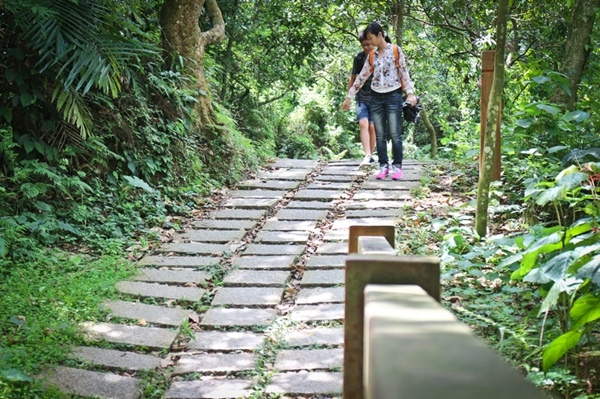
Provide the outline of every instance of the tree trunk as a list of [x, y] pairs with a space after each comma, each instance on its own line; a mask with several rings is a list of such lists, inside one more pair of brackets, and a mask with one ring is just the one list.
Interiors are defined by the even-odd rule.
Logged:
[[560, 71], [568, 76], [570, 93], [567, 93], [563, 88], [559, 87], [555, 90], [552, 96], [552, 102], [566, 105], [567, 109], [572, 110], [577, 99], [577, 89], [582, 77], [585, 65], [591, 50], [590, 39], [593, 29], [595, 13], [600, 4], [600, 0], [576, 0], [572, 11], [568, 34], [565, 44], [563, 55], [562, 65]]
[[[163, 47], [170, 55], [181, 56], [185, 59], [185, 73], [192, 78], [195, 86], [191, 88], [198, 92], [196, 110], [199, 120], [200, 128], [205, 127], [214, 121], [213, 111], [207, 82], [204, 75], [204, 62], [205, 46], [217, 43], [225, 38], [225, 24], [216, 0], [165, 0], [161, 9], [160, 22], [163, 34]], [[211, 20], [212, 26], [210, 30], [202, 32], [199, 25], [199, 21], [203, 8], [206, 8], [208, 15]]]
[[405, 11], [406, 9], [405, 0], [395, 0], [391, 5], [392, 17], [394, 28], [396, 43], [398, 46], [402, 46], [402, 42], [404, 30]]
[[479, 175], [477, 194], [477, 203], [475, 223], [475, 230], [480, 237], [484, 237], [487, 233], [488, 212], [489, 198], [489, 189], [492, 177], [494, 162], [496, 128], [500, 109], [504, 80], [504, 58], [506, 39], [508, 0], [499, 0], [498, 7], [498, 14], [496, 32], [496, 50], [494, 70], [494, 77], [489, 99], [484, 136], [484, 148], [482, 152], [482, 160]]
[[430, 149], [430, 158], [435, 159], [437, 155], [437, 137], [435, 129], [430, 121], [427, 113], [425, 109], [422, 104], [422, 108], [420, 112], [421, 119], [422, 119], [429, 133], [431, 146]]

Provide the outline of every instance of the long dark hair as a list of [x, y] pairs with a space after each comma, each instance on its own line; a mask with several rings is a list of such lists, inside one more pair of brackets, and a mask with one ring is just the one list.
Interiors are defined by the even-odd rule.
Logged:
[[370, 33], [375, 36], [376, 36], [380, 33], [382, 34], [384, 38], [387, 43], [391, 43], [391, 41], [387, 33], [383, 29], [380, 24], [376, 22], [371, 22], [364, 31], [365, 38], [369, 32]]

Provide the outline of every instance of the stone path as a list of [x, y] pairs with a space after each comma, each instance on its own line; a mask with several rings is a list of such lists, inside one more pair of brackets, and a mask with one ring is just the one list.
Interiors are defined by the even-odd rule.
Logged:
[[148, 375], [162, 375], [166, 382], [157, 388], [164, 390], [164, 398], [208, 398], [219, 399], [245, 397], [261, 398], [276, 397], [330, 398], [341, 397], [343, 356], [344, 268], [350, 224], [395, 220], [401, 216], [404, 205], [410, 205], [410, 189], [419, 185], [421, 169], [416, 162], [405, 162], [404, 179], [397, 182], [375, 180], [371, 171], [358, 171], [358, 161], [342, 161], [325, 164], [314, 161], [280, 159], [253, 180], [244, 181], [228, 192], [223, 203], [203, 219], [194, 221], [170, 243], [163, 244], [154, 254], [144, 257], [139, 263], [139, 274], [131, 281], [120, 281], [116, 286], [122, 298], [105, 302], [107, 322], [86, 322], [83, 327], [88, 339], [87, 346], [73, 348], [71, 367], [61, 366], [47, 373], [48, 380], [64, 391], [87, 397], [126, 399], [145, 398], [145, 391], [154, 391], [157, 387], [147, 385]]

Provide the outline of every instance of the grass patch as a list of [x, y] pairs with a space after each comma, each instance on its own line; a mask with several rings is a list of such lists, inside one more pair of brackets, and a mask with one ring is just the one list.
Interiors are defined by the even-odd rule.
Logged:
[[83, 255], [74, 255], [58, 250], [45, 250], [28, 263], [3, 263], [0, 285], [0, 295], [2, 305], [0, 309], [0, 397], [7, 398], [40, 397], [48, 398], [61, 397], [59, 393], [43, 390], [43, 395], [39, 396], [43, 389], [33, 379], [43, 365], [57, 364], [65, 360], [70, 346], [82, 342], [82, 336], [78, 328], [80, 321], [103, 320], [104, 313], [100, 308], [101, 301], [115, 296], [114, 284], [130, 277], [136, 268], [129, 262], [115, 255], [94, 258]]

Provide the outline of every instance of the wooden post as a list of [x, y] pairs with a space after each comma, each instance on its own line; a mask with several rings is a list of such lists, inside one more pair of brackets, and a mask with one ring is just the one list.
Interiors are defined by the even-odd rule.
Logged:
[[[479, 160], [480, 168], [482, 167], [485, 129], [488, 104], [492, 85], [494, 72], [495, 50], [482, 51], [482, 67], [481, 90], [480, 140], [480, 155]], [[492, 175], [492, 180], [499, 180], [501, 171], [501, 114], [502, 106], [500, 103], [496, 132], [496, 141], [494, 157], [494, 165]]]

